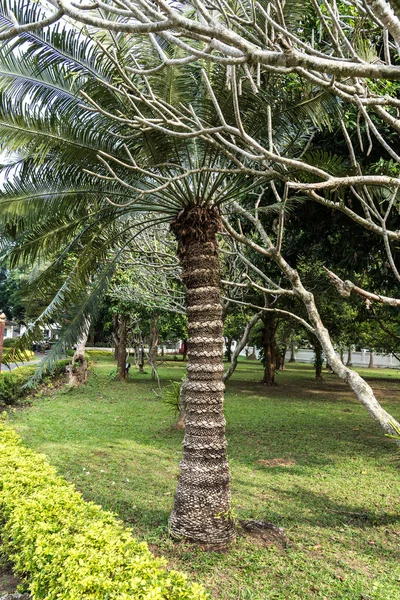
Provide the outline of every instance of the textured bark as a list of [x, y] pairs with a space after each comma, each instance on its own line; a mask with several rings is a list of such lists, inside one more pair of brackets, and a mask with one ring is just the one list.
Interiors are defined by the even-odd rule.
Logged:
[[[231, 377], [236, 368], [238, 362], [238, 358], [240, 353], [246, 345], [247, 343], [252, 329], [255, 325], [262, 317], [262, 312], [256, 313], [246, 326], [244, 331], [242, 337], [236, 346], [233, 354], [231, 363], [229, 367], [226, 371], [223, 378], [225, 382]], [[247, 351], [248, 354], [248, 348]]]
[[223, 358], [222, 314], [218, 252], [216, 234], [220, 228], [220, 217], [214, 209], [197, 206], [182, 212], [170, 226], [178, 241], [178, 250], [182, 268], [182, 278], [186, 286], [188, 323], [188, 377], [185, 385], [186, 425], [183, 446], [183, 456], [173, 510], [169, 520], [171, 535], [176, 538], [182, 538], [205, 544], [211, 548], [224, 547], [234, 539], [236, 534], [230, 506], [230, 476], [226, 453], [225, 421], [223, 412], [224, 384], [222, 380], [223, 370]]

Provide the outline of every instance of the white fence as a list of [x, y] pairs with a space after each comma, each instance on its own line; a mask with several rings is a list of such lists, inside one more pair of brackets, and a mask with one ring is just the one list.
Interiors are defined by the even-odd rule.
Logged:
[[[374, 368], [391, 368], [400, 369], [400, 363], [396, 358], [391, 355], [386, 355], [375, 353], [373, 355]], [[351, 356], [352, 358], [352, 365], [360, 367], [368, 367], [370, 358], [370, 353], [368, 350], [364, 350], [360, 352], [353, 351]], [[313, 363], [316, 358], [312, 349], [306, 349], [298, 348], [295, 354], [296, 362], [305, 363]], [[290, 350], [286, 354], [286, 361], [288, 361], [290, 357]], [[344, 355], [345, 363], [347, 359], [347, 351]]]
[[[375, 368], [387, 368], [400, 369], [400, 363], [396, 358], [391, 355], [386, 355], [374, 353], [373, 359]], [[352, 351], [352, 365], [360, 367], [368, 367], [370, 358], [370, 353], [367, 349], [360, 352]], [[297, 348], [295, 355], [296, 362], [303, 363], [314, 363], [315, 359], [314, 351], [311, 349]], [[171, 348], [164, 348], [165, 354], [178, 353], [179, 345], [175, 349]], [[248, 355], [254, 353], [258, 359], [259, 353], [255, 348], [251, 347], [248, 350]], [[89, 350], [108, 350], [111, 352], [112, 349], [107, 347], [101, 348], [86, 348]], [[291, 353], [288, 349], [285, 359], [287, 363], [290, 359]], [[244, 349], [239, 355], [244, 356], [247, 354]], [[344, 355], [345, 363], [347, 360], [347, 350]]]

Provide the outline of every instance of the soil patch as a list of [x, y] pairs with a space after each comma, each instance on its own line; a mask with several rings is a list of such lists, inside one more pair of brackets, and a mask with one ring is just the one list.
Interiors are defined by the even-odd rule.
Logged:
[[244, 535], [251, 538], [255, 541], [257, 541], [264, 546], [269, 546], [273, 545], [283, 550], [287, 547], [287, 543], [288, 541], [284, 529], [271, 523], [260, 520], [239, 520], [240, 527], [238, 531], [239, 535]]
[[17, 586], [21, 583], [20, 580], [15, 577], [10, 566], [4, 564], [0, 564], [0, 600], [2, 599], [4, 595], [17, 593]]

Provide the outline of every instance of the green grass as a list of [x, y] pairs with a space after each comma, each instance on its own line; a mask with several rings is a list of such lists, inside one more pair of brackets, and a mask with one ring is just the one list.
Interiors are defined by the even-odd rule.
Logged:
[[[400, 560], [399, 470], [394, 459], [395, 449], [342, 382], [333, 375], [325, 375], [323, 382], [315, 382], [311, 366], [294, 364], [278, 374], [278, 386], [270, 388], [260, 385], [261, 369], [257, 363], [242, 361], [227, 390], [226, 405], [228, 448], [232, 474], [233, 508], [239, 519], [265, 519], [285, 528], [288, 540], [286, 547], [280, 542], [250, 537], [242, 533], [228, 554], [210, 553], [187, 543], [173, 543], [167, 536], [167, 520], [173, 502], [183, 434], [173, 428], [174, 416], [152, 390], [150, 376], [131, 371], [129, 383], [111, 381], [107, 375], [115, 365], [106, 357], [96, 357], [96, 366], [86, 387], [34, 400], [30, 408], [10, 412], [9, 419], [28, 445], [46, 454], [62, 475], [74, 482], [84, 496], [117, 513], [133, 529], [136, 536], [147, 541], [154, 552], [167, 556], [170, 565], [190, 573], [195, 580], [204, 583], [214, 599], [257, 600], [337, 599], [350, 600], [400, 600]], [[386, 410], [400, 419], [399, 372], [382, 370], [365, 370], [376, 393]], [[180, 362], [169, 362], [160, 368], [163, 385], [182, 377], [184, 365]]]

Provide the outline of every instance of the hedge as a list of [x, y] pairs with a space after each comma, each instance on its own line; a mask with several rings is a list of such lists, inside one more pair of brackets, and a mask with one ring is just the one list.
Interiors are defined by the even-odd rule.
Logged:
[[6, 337], [8, 338], [4, 338], [3, 343], [3, 348], [13, 348], [19, 340], [19, 338], [18, 337], [14, 338], [10, 338]]
[[87, 350], [86, 352], [89, 356], [93, 357], [98, 356], [105, 356], [109, 357], [113, 356], [113, 351], [111, 350]]
[[166, 563], [165, 559], [153, 557], [145, 543], [138, 542], [111, 513], [105, 511], [95, 504], [86, 502], [73, 486], [57, 475], [55, 470], [44, 457], [23, 446], [15, 432], [0, 423], [0, 532], [5, 556], [14, 563], [16, 572], [27, 582], [33, 600], [206, 600], [207, 596], [200, 584], [188, 582], [184, 574], [163, 569]]
[[[2, 371], [0, 374], [0, 404], [12, 405], [17, 403], [22, 398], [33, 390], [25, 386], [35, 373], [37, 369], [37, 365], [30, 365], [32, 366], [19, 367], [11, 371]], [[49, 377], [53, 377], [64, 373], [66, 366], [71, 361], [63, 359], [56, 362], [56, 363], [50, 374], [44, 374], [42, 379], [45, 380]]]

